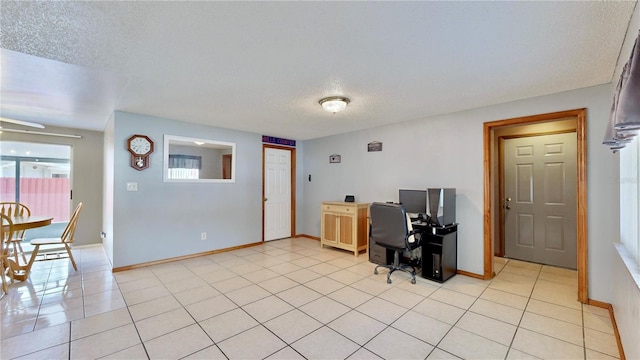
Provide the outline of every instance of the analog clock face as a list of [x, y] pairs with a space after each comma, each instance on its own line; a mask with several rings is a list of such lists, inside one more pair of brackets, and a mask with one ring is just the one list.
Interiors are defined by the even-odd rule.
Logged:
[[145, 138], [141, 137], [137, 137], [133, 139], [132, 139], [130, 143], [130, 149], [136, 154], [140, 155], [144, 155], [150, 152], [151, 150], [151, 143]]

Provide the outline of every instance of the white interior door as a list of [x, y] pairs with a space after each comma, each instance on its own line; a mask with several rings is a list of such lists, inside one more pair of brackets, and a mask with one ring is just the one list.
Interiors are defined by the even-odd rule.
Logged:
[[291, 151], [272, 148], [265, 148], [264, 165], [265, 172], [264, 177], [264, 231], [265, 241], [290, 237], [291, 231]]
[[576, 193], [577, 177], [576, 133], [560, 134], [509, 139], [504, 141], [504, 196], [502, 205], [505, 206], [505, 256], [512, 258], [575, 269], [577, 265]]

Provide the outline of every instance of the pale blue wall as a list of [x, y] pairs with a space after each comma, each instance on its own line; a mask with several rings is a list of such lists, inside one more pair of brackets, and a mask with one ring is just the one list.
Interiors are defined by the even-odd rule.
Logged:
[[[225, 248], [260, 241], [262, 236], [262, 149], [261, 136], [257, 134], [198, 125], [167, 119], [116, 111], [114, 128], [113, 227], [113, 267], [119, 267]], [[163, 183], [163, 138], [164, 134], [219, 140], [237, 143], [236, 172], [236, 182], [229, 184], [205, 183]], [[150, 157], [150, 168], [138, 172], [129, 166], [130, 156], [125, 147], [126, 139], [135, 134], [145, 134], [155, 142], [155, 150]], [[138, 182], [138, 192], [126, 192], [126, 182]], [[200, 240], [200, 232], [207, 232], [207, 240]]]
[[[618, 188], [617, 184], [618, 158], [601, 144], [611, 102], [610, 84], [599, 86], [502, 104], [345, 134], [305, 141], [304, 233], [320, 236], [320, 202], [326, 200], [342, 200], [345, 194], [355, 194], [357, 201], [365, 202], [380, 201], [398, 201], [398, 188], [456, 187], [457, 191], [457, 220], [459, 224], [458, 263], [459, 269], [483, 275], [483, 122], [587, 107], [588, 167], [588, 257], [589, 298], [611, 302], [611, 241], [619, 236]], [[383, 152], [367, 153], [367, 142], [383, 141]], [[329, 164], [330, 154], [341, 154], [342, 164]], [[312, 182], [306, 182], [308, 174], [312, 174]]]

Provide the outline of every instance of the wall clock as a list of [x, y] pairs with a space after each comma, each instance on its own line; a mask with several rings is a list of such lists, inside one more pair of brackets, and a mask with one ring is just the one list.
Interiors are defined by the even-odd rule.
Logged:
[[153, 152], [154, 148], [154, 143], [148, 136], [136, 134], [127, 139], [127, 149], [130, 153], [131, 157], [130, 166], [139, 171], [145, 169], [149, 167], [149, 155]]

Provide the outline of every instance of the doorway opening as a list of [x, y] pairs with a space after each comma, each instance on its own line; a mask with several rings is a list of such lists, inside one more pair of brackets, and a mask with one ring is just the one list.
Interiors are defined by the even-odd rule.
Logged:
[[296, 152], [295, 148], [273, 145], [263, 144], [263, 170], [262, 174], [263, 190], [263, 210], [262, 214], [263, 226], [262, 240], [267, 241], [291, 237], [295, 235], [295, 218], [296, 200], [295, 196]]
[[[527, 126], [532, 126], [552, 123], [556, 126], [564, 121], [573, 121], [577, 140], [576, 145], [577, 162], [576, 205], [576, 234], [578, 286], [578, 300], [583, 303], [588, 302], [587, 259], [587, 229], [586, 154], [586, 109], [572, 110], [496, 121], [484, 123], [484, 279], [491, 279], [494, 275], [493, 257], [496, 249], [496, 241], [500, 247], [501, 222], [503, 218], [501, 195], [501, 185], [499, 167], [499, 138], [496, 134], [505, 129], [519, 127], [527, 133]], [[527, 134], [531, 135], [536, 134], [536, 130], [531, 130]]]

